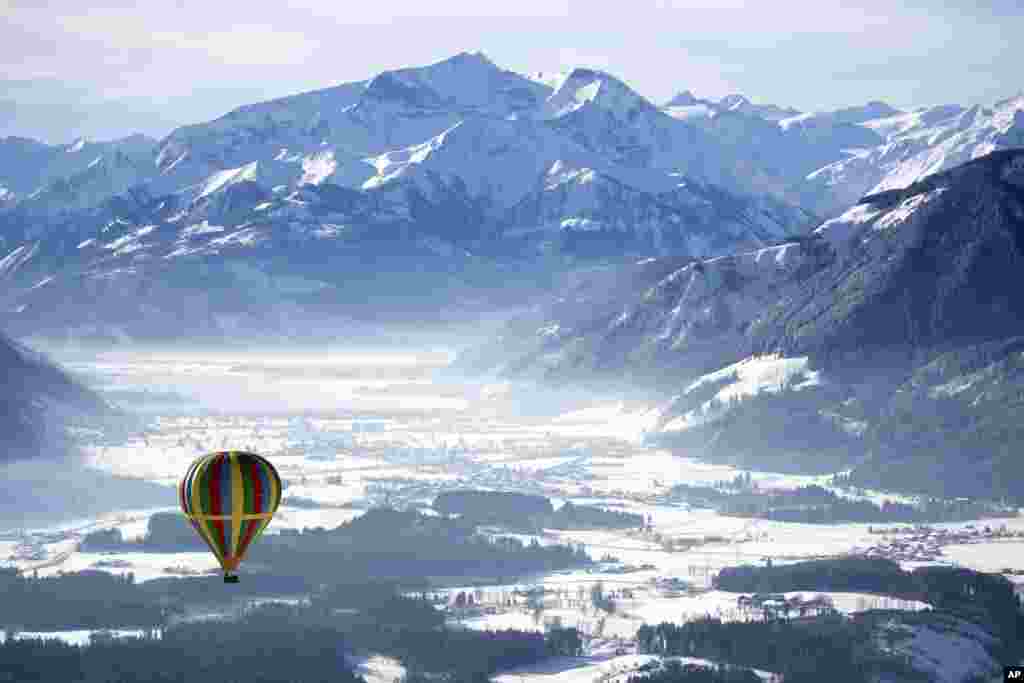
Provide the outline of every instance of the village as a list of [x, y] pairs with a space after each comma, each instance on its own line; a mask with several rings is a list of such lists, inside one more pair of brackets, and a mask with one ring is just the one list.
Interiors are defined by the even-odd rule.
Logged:
[[[955, 528], [925, 525], [887, 528], [869, 527], [869, 533], [881, 535], [885, 538], [864, 551], [864, 556], [885, 558], [901, 562], [943, 562], [943, 546], [1008, 541], [1024, 538], [1024, 531], [1012, 531], [1004, 523], [994, 528], [989, 525], [978, 526], [974, 524], [968, 523]], [[1024, 570], [1008, 567], [1001, 572], [1010, 575], [1014, 575]]]

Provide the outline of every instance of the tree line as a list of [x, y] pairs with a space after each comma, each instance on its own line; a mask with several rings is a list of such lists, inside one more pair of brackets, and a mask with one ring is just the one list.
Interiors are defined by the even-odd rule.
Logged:
[[[727, 486], [718, 487], [678, 484], [672, 488], [670, 495], [693, 506], [710, 508], [722, 515], [800, 523], [825, 524], [848, 523], [926, 523], [955, 522], [991, 517], [1017, 517], [1016, 509], [989, 502], [972, 500], [947, 500], [932, 498], [915, 505], [886, 500], [880, 503], [864, 499], [849, 499], [819, 485], [808, 485], [789, 490], [760, 490], [745, 479], [738, 479]], [[836, 485], [848, 484], [851, 480], [837, 476]]]
[[306, 604], [267, 603], [251, 609], [238, 619], [175, 624], [162, 630], [161, 637], [119, 639], [78, 647], [55, 641], [10, 639], [0, 646], [0, 681], [92, 683], [162, 682], [275, 683], [334, 681], [364, 683], [353, 671], [345, 656], [356, 652], [377, 653], [398, 659], [408, 671], [408, 681], [422, 680], [482, 683], [499, 670], [530, 664], [553, 655], [579, 655], [583, 644], [576, 629], [554, 629], [546, 634], [516, 631], [477, 631], [445, 627], [443, 615], [423, 599], [399, 595], [392, 584], [376, 583], [362, 586], [339, 585], [316, 592]]
[[18, 683], [126, 683], [130, 682], [179, 683], [207, 681], [221, 683], [280, 683], [301, 680], [305, 683], [366, 683], [356, 675], [345, 659], [345, 644], [340, 634], [330, 629], [315, 627], [266, 629], [265, 625], [243, 621], [231, 624], [197, 623], [166, 630], [160, 639], [120, 639], [79, 648], [57, 640], [9, 640], [0, 646], [0, 679]]
[[682, 624], [663, 623], [656, 626], [643, 625], [637, 635], [640, 652], [665, 656], [683, 656], [700, 657], [780, 673], [787, 683], [801, 683], [822, 680], [823, 676], [836, 683], [861, 683], [879, 678], [906, 681], [928, 681], [928, 677], [913, 670], [901, 657], [884, 654], [873, 646], [870, 629], [867, 624], [838, 615], [797, 621], [751, 622], [727, 622], [709, 617]]
[[645, 519], [642, 515], [587, 505], [578, 505], [568, 502], [556, 510], [550, 500], [544, 496], [511, 492], [468, 490], [459, 490], [440, 493], [433, 502], [433, 508], [443, 514], [456, 515], [479, 524], [492, 524], [514, 529], [537, 530], [545, 528], [560, 529], [614, 529], [643, 527]]

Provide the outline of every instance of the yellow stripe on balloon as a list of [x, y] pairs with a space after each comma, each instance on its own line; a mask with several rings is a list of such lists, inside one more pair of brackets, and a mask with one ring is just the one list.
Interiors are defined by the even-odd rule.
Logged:
[[241, 541], [241, 531], [245, 509], [243, 476], [241, 470], [241, 465], [237, 453], [231, 452], [229, 456], [229, 462], [231, 478], [232, 496], [232, 539], [230, 555], [237, 564], [239, 548]]
[[[233, 520], [236, 515], [218, 515], [196, 514], [189, 513], [187, 517], [197, 520], [207, 520], [211, 521], [218, 520]], [[268, 519], [273, 517], [273, 513], [268, 512], [266, 513], [254, 513], [241, 515], [241, 520], [247, 520]]]
[[[192, 477], [192, 511], [202, 510], [203, 513], [208, 512], [202, 508], [200, 484], [207, 469], [215, 457], [215, 455], [206, 458], [200, 463]], [[207, 519], [205, 519], [206, 514], [197, 516], [199, 523], [200, 533], [210, 546], [222, 568], [226, 569], [225, 564], [225, 559], [217, 543], [215, 541]]]

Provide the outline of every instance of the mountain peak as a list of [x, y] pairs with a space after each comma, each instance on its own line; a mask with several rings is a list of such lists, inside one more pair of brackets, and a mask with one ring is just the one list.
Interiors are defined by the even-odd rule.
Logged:
[[880, 100], [873, 100], [863, 105], [843, 108], [833, 111], [832, 116], [837, 123], [858, 124], [871, 120], [886, 118], [905, 113]]
[[1014, 95], [994, 103], [996, 108], [1001, 108], [1024, 109], [1024, 90], [1020, 90]]
[[420, 108], [434, 108], [450, 106], [477, 108], [504, 115], [512, 111], [535, 107], [549, 94], [544, 86], [525, 77], [502, 69], [489, 60], [482, 52], [462, 52], [441, 61], [424, 66], [406, 68], [384, 72], [370, 80], [365, 92], [366, 96], [383, 101], [397, 101]]
[[774, 122], [778, 122], [801, 113], [797, 110], [790, 107], [782, 107], [772, 104], [755, 104], [747, 96], [740, 94], [730, 94], [720, 99], [717, 104], [708, 103], [720, 113], [731, 112], [748, 116], [752, 116]]
[[401, 72], [388, 71], [380, 74], [371, 79], [365, 90], [364, 95], [369, 98], [380, 101], [388, 101], [401, 102], [409, 105], [428, 106], [437, 103], [437, 94], [420, 83], [410, 82], [410, 79], [402, 78]]
[[570, 72], [558, 85], [548, 100], [548, 107], [552, 116], [559, 117], [577, 110], [589, 104], [610, 112], [617, 116], [626, 116], [631, 111], [656, 109], [653, 105], [623, 82], [615, 77], [605, 72], [589, 68], [577, 67]]
[[458, 53], [447, 59], [442, 61], [442, 63], [448, 62], [455, 64], [477, 63], [491, 66], [495, 66], [494, 62], [488, 58], [484, 52], [479, 50], [473, 51], [463, 51]]
[[409, 74], [413, 73], [422, 74], [427, 78], [434, 74], [452, 71], [464, 71], [469, 73], [486, 72], [502, 72], [503, 70], [487, 57], [485, 52], [479, 51], [463, 51], [441, 60], [427, 65], [416, 67], [409, 67], [396, 70], [391, 73]]
[[751, 103], [749, 99], [745, 96], [737, 93], [724, 96], [719, 101], [719, 106], [725, 109], [731, 109]]
[[692, 106], [698, 104], [699, 100], [695, 96], [691, 90], [687, 89], [677, 94], [670, 100], [666, 103], [665, 107], [682, 106]]
[[605, 72], [587, 67], [576, 67], [569, 74], [568, 78], [576, 80], [600, 78], [607, 75]]

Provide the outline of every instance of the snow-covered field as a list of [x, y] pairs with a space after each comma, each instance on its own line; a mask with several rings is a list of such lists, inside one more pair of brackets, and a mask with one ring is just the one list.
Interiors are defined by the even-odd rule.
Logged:
[[944, 555], [951, 561], [964, 566], [968, 566], [979, 571], [1000, 572], [1006, 568], [1019, 568], [1024, 561], [1024, 541], [1017, 540], [1013, 541], [1006, 540], [1000, 541], [995, 540], [985, 543], [959, 544], [947, 546], [943, 549]]
[[355, 670], [355, 674], [362, 676], [369, 683], [396, 683], [405, 675], [406, 671], [399, 661], [391, 658], [381, 656], [363, 657], [352, 656], [347, 658]]
[[74, 552], [64, 562], [37, 570], [40, 576], [54, 575], [60, 571], [79, 571], [89, 569], [101, 569], [115, 573], [133, 573], [139, 582], [157, 578], [206, 573], [221, 573], [219, 565], [209, 552], [165, 553], [153, 553], [137, 552], [116, 554], [79, 552]]
[[[611, 651], [600, 651], [585, 657], [562, 657], [552, 658], [535, 665], [520, 667], [493, 677], [496, 683], [625, 683], [629, 676], [638, 672], [642, 667], [671, 659], [686, 664], [691, 664], [706, 667], [714, 667], [714, 663], [700, 658], [684, 657], [664, 658], [652, 655], [641, 655], [635, 654], [615, 655], [613, 647], [607, 649]], [[778, 680], [778, 677], [770, 672], [755, 670], [756, 674], [764, 681]]]
[[[45, 640], [60, 640], [71, 645], [88, 645], [96, 633], [115, 638], [143, 638], [146, 634], [141, 630], [116, 630], [75, 630], [40, 632], [33, 632], [25, 631], [19, 632], [14, 636], [14, 640], [40, 639]], [[0, 644], [7, 641], [7, 632], [0, 628]]]
[[[545, 589], [568, 590], [565, 594], [549, 596], [545, 601], [546, 607], [542, 610], [532, 610], [524, 607], [500, 610], [493, 614], [478, 614], [461, 618], [458, 622], [469, 627], [484, 630], [518, 629], [540, 631], [554, 622], [566, 627], [576, 627], [589, 635], [599, 631], [601, 636], [630, 640], [642, 624], [677, 623], [705, 617], [712, 617], [728, 621], [762, 620], [764, 615], [759, 609], [746, 609], [738, 607], [738, 599], [749, 594], [714, 591], [668, 597], [649, 587], [633, 586], [633, 598], [615, 598], [616, 609], [614, 615], [595, 611], [589, 605], [589, 589], [592, 583], [570, 585], [544, 580]], [[792, 592], [785, 594], [787, 600], [799, 597], [805, 601], [815, 598], [827, 598], [838, 612], [849, 614], [875, 609], [900, 609], [914, 611], [929, 609], [929, 605], [918, 601], [902, 600], [872, 594], [837, 592]], [[602, 580], [605, 591], [619, 591], [630, 583]], [[583, 595], [576, 593], [582, 585]]]

